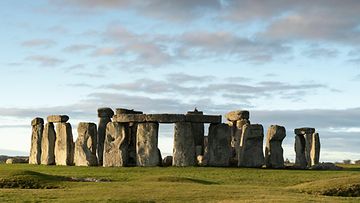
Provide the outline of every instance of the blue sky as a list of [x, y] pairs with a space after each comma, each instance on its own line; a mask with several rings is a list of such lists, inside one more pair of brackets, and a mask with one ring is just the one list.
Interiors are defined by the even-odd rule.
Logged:
[[[360, 2], [353, 0], [338, 1], [334, 0], [300, 1], [296, 2], [286, 0], [269, 1], [247, 0], [232, 1], [228, 0], [141, 1], [119, 0], [41, 0], [35, 1], [5, 0], [0, 2], [0, 21], [2, 28], [0, 35], [1, 50], [0, 65], [0, 85], [2, 96], [0, 100], [0, 152], [10, 154], [25, 154], [29, 151], [31, 128], [29, 124], [32, 118], [38, 116], [45, 117], [51, 114], [69, 114], [75, 135], [78, 121], [97, 122], [96, 109], [102, 106], [132, 108], [150, 113], [183, 113], [196, 107], [208, 114], [223, 114], [231, 110], [246, 109], [251, 111], [251, 122], [264, 124], [265, 129], [272, 124], [284, 125], [287, 129], [287, 136], [284, 141], [285, 157], [294, 159], [293, 145], [294, 139], [293, 128], [307, 126], [315, 127], [320, 134], [322, 146], [321, 161], [340, 161], [344, 159], [360, 160], [360, 95], [358, 91], [360, 84]], [[172, 126], [163, 125], [160, 132], [160, 148], [164, 154], [172, 152]]]

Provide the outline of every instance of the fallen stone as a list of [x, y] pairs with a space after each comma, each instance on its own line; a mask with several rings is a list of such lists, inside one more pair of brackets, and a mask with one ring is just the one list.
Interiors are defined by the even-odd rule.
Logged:
[[232, 111], [226, 114], [225, 117], [227, 120], [231, 121], [235, 121], [243, 119], [249, 119], [249, 115], [250, 115], [249, 111], [243, 110], [235, 110], [237, 111]]
[[295, 154], [296, 152], [295, 166], [298, 168], [305, 169], [307, 166], [307, 161], [305, 155], [305, 139], [303, 135], [296, 135], [295, 138]]
[[163, 167], [168, 167], [172, 166], [173, 157], [171, 156], [167, 156], [163, 159], [162, 164]]
[[315, 128], [304, 127], [302, 128], [298, 128], [294, 130], [295, 134], [298, 135], [312, 134], [315, 133]]
[[47, 117], [47, 120], [50, 124], [50, 122], [55, 123], [66, 123], [69, 119], [70, 118], [66, 115], [51, 115]]
[[126, 123], [136, 122], [139, 123], [146, 122], [146, 115], [144, 114], [118, 114], [113, 116], [113, 122]]
[[98, 111], [98, 117], [108, 117], [110, 118], [114, 116], [114, 111], [110, 108], [106, 107], [102, 107], [104, 108], [100, 108], [96, 111]]
[[42, 137], [41, 146], [41, 164], [46, 165], [51, 165], [55, 164], [55, 159], [54, 150], [55, 146], [56, 134], [53, 123], [47, 123], [44, 128]]
[[158, 134], [159, 124], [157, 123], [152, 122], [148, 122], [146, 123], [140, 123], [138, 124], [137, 133], [137, 140], [136, 144], [137, 148], [136, 147], [137, 157], [137, 166], [159, 166], [161, 163], [161, 157], [159, 157], [158, 142]]
[[178, 122], [175, 124], [174, 133], [174, 137], [173, 158], [173, 166], [194, 166], [196, 163], [195, 145], [195, 141], [194, 136], [192, 132], [192, 126], [190, 122]]
[[70, 123], [59, 123], [56, 127], [56, 132], [55, 153], [55, 161], [56, 165], [65, 165], [69, 166], [73, 165], [74, 161], [74, 145], [72, 132], [72, 128]]
[[33, 126], [38, 125], [43, 125], [44, 123], [44, 119], [42, 118], [37, 117], [35, 118], [31, 121], [31, 125]]
[[284, 168], [284, 162], [283, 153], [282, 142], [283, 140], [286, 136], [286, 132], [285, 127], [276, 125], [271, 125], [268, 129], [266, 140], [265, 157], [266, 168]]
[[74, 162], [76, 166], [97, 166], [98, 162], [96, 154], [97, 144], [97, 128], [96, 124], [92, 123], [88, 123], [80, 122], [78, 126], [78, 136], [75, 145]]
[[309, 168], [309, 169], [314, 170], [342, 170], [343, 168], [344, 167], [340, 167], [334, 164], [335, 163], [326, 162], [322, 162], [324, 163], [319, 163], [314, 165]]
[[142, 114], [144, 113], [140, 111], [136, 111], [132, 109], [132, 110], [127, 109], [123, 108], [117, 108], [116, 111], [117, 116], [119, 114]]
[[252, 167], [257, 168], [262, 167], [264, 163], [263, 142], [264, 135], [263, 132], [263, 126], [258, 124], [247, 124], [243, 126], [242, 130], [243, 130], [241, 139], [240, 146], [238, 161], [238, 166], [241, 167]]
[[320, 140], [319, 135], [318, 133], [314, 133], [312, 136], [312, 141], [311, 145], [312, 144], [310, 152], [311, 166], [318, 164], [319, 164], [320, 152]]
[[97, 140], [97, 149], [98, 165], [102, 166], [103, 164], [103, 159], [104, 145], [106, 133], [106, 127], [109, 122], [111, 122], [111, 118], [107, 116], [105, 117], [101, 117], [99, 118]]
[[107, 124], [105, 141], [104, 143], [103, 166], [106, 167], [110, 167], [127, 166], [128, 154], [129, 129], [129, 125], [124, 123], [111, 122]]
[[43, 122], [44, 124], [44, 122], [42, 118], [36, 118], [31, 121], [32, 126], [31, 145], [29, 160], [29, 164], [40, 164], [41, 162], [41, 146], [42, 136], [44, 128]]
[[209, 166], [229, 166], [231, 157], [232, 157], [231, 142], [231, 127], [225, 124], [210, 124], [209, 130], [208, 143], [208, 162]]
[[11, 158], [8, 158], [5, 163], [8, 164], [22, 164], [29, 163], [29, 158], [23, 157], [15, 157]]

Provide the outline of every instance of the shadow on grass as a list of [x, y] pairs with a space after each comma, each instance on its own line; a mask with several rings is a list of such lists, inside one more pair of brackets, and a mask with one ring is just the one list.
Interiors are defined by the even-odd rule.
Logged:
[[185, 177], [180, 177], [168, 176], [164, 176], [162, 177], [158, 177], [156, 180], [156, 181], [161, 182], [168, 182], [185, 183], [193, 183], [207, 185], [211, 185], [218, 184], [218, 183], [211, 181], [198, 179]]

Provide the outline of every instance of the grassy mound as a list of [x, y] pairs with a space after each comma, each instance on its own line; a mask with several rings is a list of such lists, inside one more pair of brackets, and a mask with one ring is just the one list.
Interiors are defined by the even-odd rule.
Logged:
[[59, 176], [54, 176], [41, 173], [32, 171], [25, 170], [21, 171], [18, 171], [0, 179], [0, 188], [8, 188], [29, 189], [53, 189], [58, 188], [61, 186], [56, 184], [59, 181], [64, 180], [64, 178]]
[[353, 176], [348, 176], [336, 178], [321, 180], [304, 183], [290, 187], [290, 189], [292, 189], [296, 190], [300, 192], [304, 192], [310, 194], [314, 194], [330, 196], [353, 197], [360, 197], [360, 175], [351, 175]]

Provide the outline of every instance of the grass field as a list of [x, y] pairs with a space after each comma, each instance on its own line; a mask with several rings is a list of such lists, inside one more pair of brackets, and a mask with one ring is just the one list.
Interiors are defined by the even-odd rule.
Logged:
[[[165, 168], [142, 168], [138, 167], [130, 168], [75, 167], [47, 166], [39, 166], [23, 164], [11, 165], [0, 164], [0, 202], [38, 201], [51, 202], [86, 202], [90, 201], [121, 202], [240, 202], [244, 201], [255, 202], [305, 202], [313, 201], [346, 202], [360, 202], [360, 197], [349, 197], [327, 196], [322, 194], [333, 194], [342, 193], [346, 195], [352, 195], [359, 196], [360, 187], [360, 166], [347, 166], [343, 171], [277, 170], [263, 169], [194, 167], [180, 168], [173, 167]], [[81, 182], [88, 180], [93, 181], [97, 180], [101, 182]], [[38, 188], [36, 189], [20, 189], [22, 188]]]

